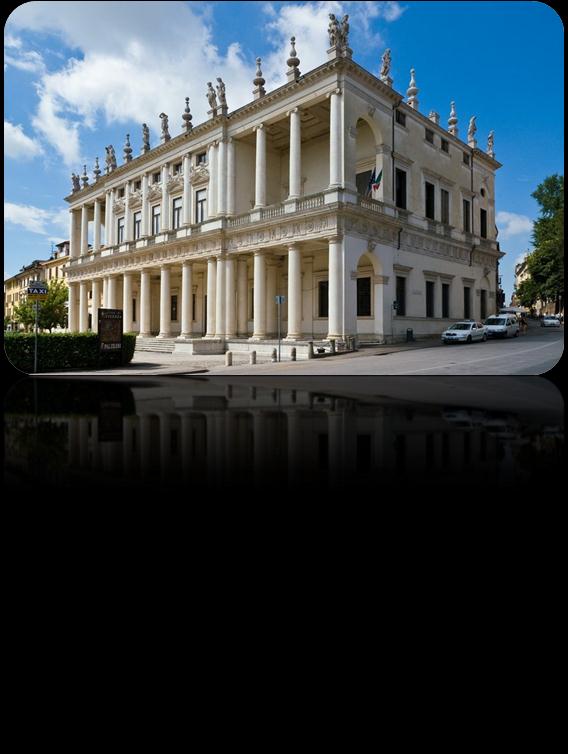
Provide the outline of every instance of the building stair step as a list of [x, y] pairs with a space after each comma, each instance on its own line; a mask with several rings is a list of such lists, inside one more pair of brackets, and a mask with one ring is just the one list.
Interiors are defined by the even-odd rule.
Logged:
[[144, 338], [138, 336], [136, 340], [136, 351], [156, 352], [167, 353], [173, 353], [175, 347], [176, 339], [174, 338], [158, 338], [154, 337]]

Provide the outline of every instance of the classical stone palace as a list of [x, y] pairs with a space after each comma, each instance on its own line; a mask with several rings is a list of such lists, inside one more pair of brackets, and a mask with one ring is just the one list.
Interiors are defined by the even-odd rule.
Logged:
[[408, 327], [418, 336], [439, 333], [451, 320], [486, 317], [495, 310], [499, 248], [496, 240], [494, 171], [501, 166], [494, 158], [492, 131], [485, 152], [477, 148], [475, 116], [470, 119], [466, 143], [459, 138], [457, 112], [452, 101], [447, 131], [436, 112], [420, 113], [414, 69], [405, 100], [393, 87], [389, 49], [384, 53], [379, 78], [352, 61], [348, 40], [348, 22], [330, 17], [328, 61], [301, 75], [293, 37], [285, 85], [267, 93], [258, 58], [252, 102], [229, 113], [224, 83], [208, 84], [209, 119], [194, 127], [187, 98], [181, 134], [170, 138], [167, 114], [162, 113], [161, 144], [150, 149], [148, 128], [144, 123], [142, 153], [135, 158], [127, 135], [123, 163], [118, 166], [112, 145], [108, 147], [104, 175], [96, 162], [93, 180], [73, 174], [73, 193], [65, 199], [70, 204], [69, 325], [71, 331], [96, 329], [98, 307], [123, 308], [124, 330], [172, 341], [177, 349], [198, 353], [258, 347], [276, 337], [278, 326], [277, 296], [285, 297], [281, 310], [282, 335], [293, 345], [327, 339], [389, 342], [404, 338]]

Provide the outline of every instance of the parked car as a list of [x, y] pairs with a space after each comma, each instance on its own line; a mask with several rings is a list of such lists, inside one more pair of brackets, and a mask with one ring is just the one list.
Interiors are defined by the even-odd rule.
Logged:
[[549, 316], [544, 316], [541, 321], [541, 327], [560, 327], [561, 323], [559, 318], [555, 316]]
[[486, 341], [487, 337], [486, 328], [482, 323], [471, 320], [464, 320], [451, 325], [448, 329], [443, 332], [441, 336], [442, 342], [446, 344], [454, 342], [465, 342], [469, 343], [476, 340]]
[[504, 338], [509, 337], [518, 337], [520, 330], [520, 325], [518, 320], [515, 316], [509, 315], [492, 315], [485, 320], [486, 334], [487, 332], [488, 337], [500, 337]]

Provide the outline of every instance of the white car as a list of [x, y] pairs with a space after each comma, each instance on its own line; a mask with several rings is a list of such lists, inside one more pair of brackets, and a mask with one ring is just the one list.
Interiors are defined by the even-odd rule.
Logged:
[[471, 320], [464, 320], [451, 325], [448, 329], [443, 332], [441, 336], [442, 342], [446, 344], [454, 342], [465, 342], [469, 343], [478, 340], [484, 341], [488, 339], [485, 327], [482, 323]]
[[520, 330], [519, 322], [515, 316], [507, 315], [493, 315], [488, 318], [485, 321], [486, 332], [489, 337], [518, 337]]
[[544, 316], [541, 322], [541, 327], [560, 327], [561, 324], [559, 318], [555, 316]]

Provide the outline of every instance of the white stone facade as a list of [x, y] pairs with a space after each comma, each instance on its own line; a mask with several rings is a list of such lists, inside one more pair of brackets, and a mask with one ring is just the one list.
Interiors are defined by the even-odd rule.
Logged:
[[[416, 336], [435, 335], [456, 319], [486, 317], [495, 310], [498, 259], [502, 256], [496, 241], [494, 171], [501, 166], [493, 157], [468, 145], [417, 110], [417, 100], [410, 107], [393, 88], [359, 66], [348, 57], [333, 56], [320, 67], [228, 114], [220, 109], [219, 114], [118, 167], [67, 197], [71, 216], [71, 260], [68, 268], [70, 331], [96, 326], [98, 307], [123, 308], [125, 330], [192, 344], [203, 338], [225, 348], [233, 339], [271, 340], [277, 331], [276, 295], [284, 295], [282, 333], [291, 341], [351, 337], [389, 342], [403, 338], [410, 326]], [[370, 171], [382, 176], [378, 189], [366, 196]]]

